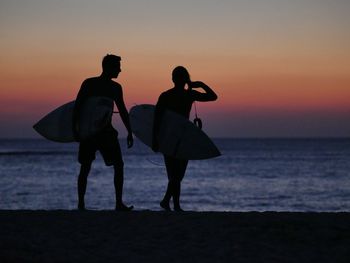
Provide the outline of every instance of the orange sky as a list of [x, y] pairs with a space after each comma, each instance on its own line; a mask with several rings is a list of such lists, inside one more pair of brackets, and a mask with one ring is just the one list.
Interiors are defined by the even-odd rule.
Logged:
[[[36, 137], [30, 126], [48, 112], [61, 104], [74, 99], [81, 83], [86, 78], [100, 74], [100, 59], [107, 53], [116, 53], [122, 56], [122, 72], [118, 80], [124, 87], [125, 100], [129, 108], [136, 103], [155, 103], [160, 92], [171, 87], [171, 70], [178, 65], [187, 66], [193, 80], [202, 80], [212, 87], [219, 95], [218, 101], [209, 103], [199, 103], [198, 107], [212, 136], [348, 136], [350, 132], [350, 35], [348, 31], [350, 4], [345, 1], [337, 0], [331, 3], [321, 0], [296, 1], [292, 3], [271, 0], [246, 2], [223, 1], [215, 5], [208, 1], [184, 1], [185, 10], [180, 9], [181, 1], [175, 4], [170, 1], [151, 1], [147, 6], [132, 0], [127, 4], [122, 1], [102, 1], [98, 7], [94, 2], [84, 2], [87, 8], [82, 8], [79, 0], [61, 3], [36, 0], [29, 4], [24, 1], [21, 6], [7, 0], [0, 4], [0, 31], [3, 37], [0, 47], [0, 118], [2, 129], [0, 137]], [[262, 130], [250, 131], [255, 124], [262, 121], [269, 125]], [[295, 133], [282, 129], [280, 119], [286, 126], [299, 130]], [[306, 127], [311, 120], [322, 120], [322, 124], [314, 123], [312, 127]], [[303, 133], [300, 122], [306, 125]], [[228, 127], [227, 122], [236, 124]]]

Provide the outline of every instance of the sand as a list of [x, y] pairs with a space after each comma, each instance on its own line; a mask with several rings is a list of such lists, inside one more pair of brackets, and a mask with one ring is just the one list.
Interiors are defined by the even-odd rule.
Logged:
[[160, 262], [299, 262], [350, 262], [350, 213], [282, 213], [268, 212], [260, 213], [254, 212], [242, 213], [220, 212], [187, 212], [183, 213], [148, 211], [120, 212], [107, 211], [0, 211], [0, 262]]

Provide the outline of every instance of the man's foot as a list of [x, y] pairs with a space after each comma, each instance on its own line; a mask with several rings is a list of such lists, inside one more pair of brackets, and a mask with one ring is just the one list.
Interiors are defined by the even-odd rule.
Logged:
[[169, 203], [169, 202], [162, 201], [161, 200], [160, 205], [165, 211], [171, 211], [171, 209]]
[[132, 206], [127, 206], [123, 204], [121, 205], [116, 205], [115, 210], [118, 211], [130, 211], [135, 207], [131, 205]]
[[85, 211], [86, 209], [84, 204], [78, 204], [78, 210], [81, 211]]

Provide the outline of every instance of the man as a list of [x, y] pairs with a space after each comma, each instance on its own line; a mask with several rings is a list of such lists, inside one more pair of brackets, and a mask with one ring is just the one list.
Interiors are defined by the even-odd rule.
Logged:
[[76, 140], [80, 142], [79, 149], [79, 161], [81, 165], [78, 181], [78, 210], [85, 210], [85, 204], [84, 199], [87, 183], [87, 179], [92, 163], [95, 158], [96, 151], [100, 151], [106, 165], [114, 167], [114, 181], [116, 204], [115, 209], [119, 211], [128, 211], [133, 209], [133, 206], [126, 206], [123, 202], [122, 198], [124, 171], [124, 165], [118, 139], [118, 132], [114, 129], [110, 120], [106, 127], [92, 137], [86, 140], [80, 140], [79, 135], [79, 120], [78, 120], [83, 103], [89, 98], [95, 96], [100, 96], [112, 99], [115, 103], [119, 111], [120, 116], [128, 132], [127, 141], [128, 148], [132, 147], [133, 143], [133, 138], [129, 120], [129, 116], [123, 98], [122, 86], [118, 83], [113, 81], [112, 78], [117, 78], [121, 70], [121, 59], [119, 56], [107, 54], [103, 59], [102, 64], [103, 71], [100, 76], [87, 79], [82, 83], [81, 87], [76, 99], [73, 117], [73, 128]]

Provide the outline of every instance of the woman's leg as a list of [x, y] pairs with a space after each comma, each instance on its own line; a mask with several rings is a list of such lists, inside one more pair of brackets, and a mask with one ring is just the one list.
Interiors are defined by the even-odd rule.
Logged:
[[175, 172], [175, 176], [173, 184], [173, 194], [174, 210], [177, 211], [184, 211], [181, 209], [180, 202], [181, 186], [181, 182], [184, 177], [186, 170], [188, 162], [188, 160], [175, 159], [174, 162], [175, 166], [174, 167]]
[[164, 196], [162, 201], [160, 202], [160, 206], [164, 209], [168, 211], [170, 211], [170, 205], [169, 205], [171, 197], [172, 197], [173, 189], [173, 184], [172, 175], [174, 171], [173, 164], [171, 158], [165, 155], [164, 156], [164, 160], [166, 168], [168, 180], [167, 188]]

